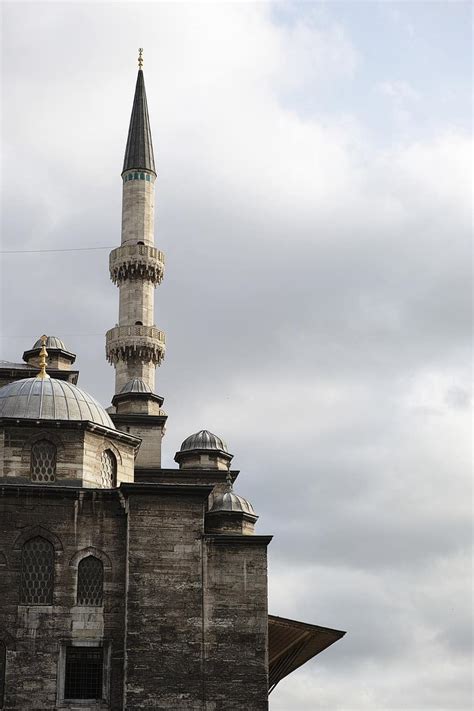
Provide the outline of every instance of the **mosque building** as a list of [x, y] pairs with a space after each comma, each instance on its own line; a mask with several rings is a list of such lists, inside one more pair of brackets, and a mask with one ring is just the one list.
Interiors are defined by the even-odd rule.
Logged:
[[0, 361], [0, 708], [19, 711], [46, 709], [154, 709], [190, 711], [262, 711], [268, 708], [268, 696], [281, 679], [342, 637], [344, 632], [267, 614], [267, 548], [272, 536], [254, 533], [257, 516], [251, 504], [233, 489], [239, 472], [230, 468], [233, 457], [223, 439], [203, 429], [185, 439], [175, 457], [177, 468], [161, 468], [161, 445], [167, 418], [162, 397], [155, 392], [155, 370], [165, 355], [165, 335], [154, 323], [154, 291], [164, 278], [164, 254], [154, 245], [154, 202], [156, 173], [141, 54], [122, 174], [122, 244], [110, 253], [110, 277], [119, 290], [118, 323], [106, 333], [106, 357], [115, 369], [115, 392], [108, 410], [77, 385], [79, 372], [73, 369], [76, 357], [59, 337], [45, 335], [23, 354], [23, 363]]

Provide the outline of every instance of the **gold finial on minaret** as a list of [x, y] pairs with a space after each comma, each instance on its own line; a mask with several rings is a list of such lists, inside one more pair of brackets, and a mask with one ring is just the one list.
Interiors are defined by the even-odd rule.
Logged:
[[42, 379], [46, 379], [51, 377], [49, 375], [46, 371], [47, 359], [48, 353], [46, 347], [47, 336], [43, 335], [41, 338], [42, 346], [39, 355], [39, 364], [40, 370], [36, 378]]
[[143, 67], [143, 48], [139, 48], [138, 65], [139, 69], [142, 69]]

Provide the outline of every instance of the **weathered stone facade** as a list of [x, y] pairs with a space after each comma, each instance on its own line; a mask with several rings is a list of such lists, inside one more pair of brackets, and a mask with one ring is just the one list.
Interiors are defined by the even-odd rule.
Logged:
[[[7, 652], [5, 709], [41, 709], [74, 708], [78, 705], [64, 699], [64, 653], [69, 644], [101, 644], [105, 652], [104, 700], [81, 704], [80, 708], [138, 709], [227, 710], [255, 711], [268, 708], [266, 549], [270, 537], [210, 535], [205, 533], [205, 517], [211, 485], [136, 483], [109, 490], [3, 484], [0, 488], [1, 553], [5, 562], [0, 579], [0, 636], [6, 639]], [[22, 546], [36, 535], [51, 541], [54, 547], [54, 589], [52, 605], [26, 605], [21, 603]], [[104, 561], [103, 607], [77, 606], [77, 565], [82, 556], [93, 554]]]

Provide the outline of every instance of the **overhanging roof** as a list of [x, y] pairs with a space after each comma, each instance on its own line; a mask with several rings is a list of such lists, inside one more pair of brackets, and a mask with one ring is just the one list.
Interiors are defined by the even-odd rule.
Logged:
[[274, 616], [269, 614], [269, 694], [275, 687], [279, 681], [344, 636], [344, 631], [309, 624]]

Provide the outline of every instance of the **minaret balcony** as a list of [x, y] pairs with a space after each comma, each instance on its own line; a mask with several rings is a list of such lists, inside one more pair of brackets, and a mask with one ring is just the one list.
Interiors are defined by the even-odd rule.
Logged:
[[106, 355], [107, 359], [112, 365], [120, 361], [135, 360], [144, 363], [152, 363], [157, 366], [161, 364], [165, 353], [165, 334], [154, 326], [134, 325], [128, 326], [117, 326], [106, 332]]
[[152, 246], [141, 244], [126, 244], [115, 249], [110, 253], [109, 262], [109, 266], [111, 279], [115, 284], [119, 285], [128, 280], [144, 280], [152, 282], [156, 286], [162, 282], [164, 271], [164, 264], [165, 258], [163, 252]]

